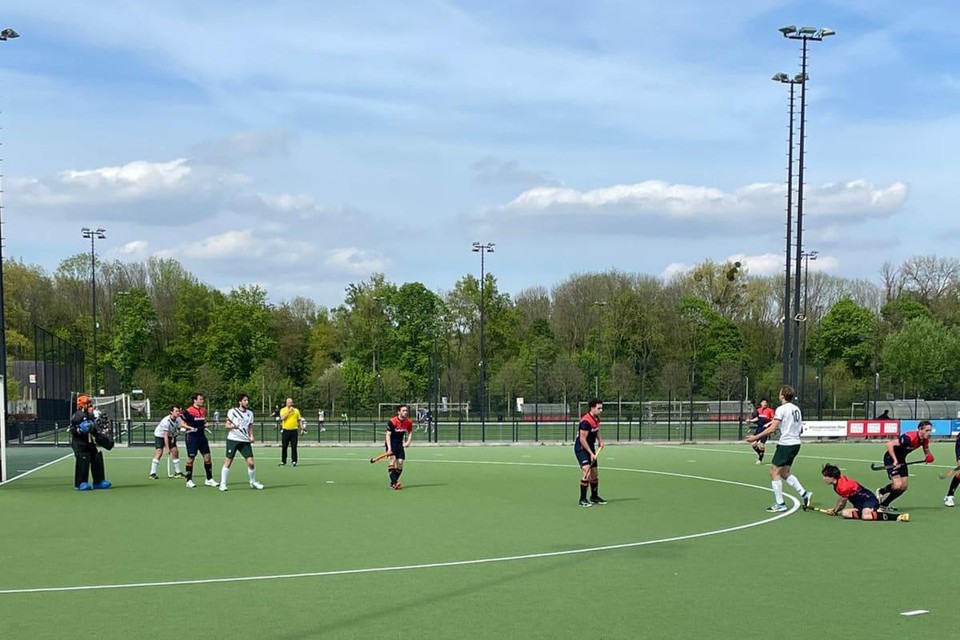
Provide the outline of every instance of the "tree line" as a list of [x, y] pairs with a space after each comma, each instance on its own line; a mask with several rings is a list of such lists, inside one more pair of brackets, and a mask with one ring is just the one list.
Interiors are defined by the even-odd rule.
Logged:
[[[419, 282], [392, 283], [380, 273], [348, 286], [343, 303], [332, 310], [303, 297], [272, 304], [262, 288], [246, 285], [225, 293], [199, 280], [173, 259], [154, 257], [141, 262], [102, 261], [97, 264], [98, 360], [115, 372], [115, 391], [137, 388], [162, 405], [184, 401], [194, 390], [204, 390], [213, 406], [225, 406], [238, 391], [248, 393], [262, 409], [293, 393], [301, 407], [374, 412], [378, 402], [419, 401], [442, 397], [480, 406], [480, 308], [483, 304], [487, 384], [486, 402], [490, 413], [508, 413], [517, 395], [530, 401], [571, 403], [588, 397], [635, 399], [643, 387], [645, 399], [692, 396], [703, 399], [738, 399], [748, 383], [751, 397], [774, 397], [781, 380], [783, 276], [754, 277], [738, 262], [704, 262], [670, 279], [618, 271], [573, 274], [550, 287], [536, 284], [512, 296], [500, 290], [495, 274], [487, 273], [482, 287], [475, 275], [463, 275], [448, 292], [432, 291]], [[876, 281], [844, 278], [817, 271], [808, 274], [800, 358], [806, 407], [818, 390], [826, 406], [841, 409], [860, 399], [880, 380], [880, 393], [896, 397], [957, 398], [960, 388], [960, 260], [920, 255], [897, 265], [885, 264]], [[41, 327], [81, 349], [91, 363], [93, 334], [89, 255], [79, 254], [63, 260], [53, 273], [13, 259], [4, 265], [8, 357], [13, 360], [34, 360], [34, 326]], [[7, 396], [15, 400], [23, 391], [25, 381], [10, 379]]]

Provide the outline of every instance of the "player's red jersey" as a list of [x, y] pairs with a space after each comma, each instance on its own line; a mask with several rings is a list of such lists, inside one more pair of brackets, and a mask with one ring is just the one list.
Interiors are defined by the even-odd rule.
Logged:
[[863, 504], [870, 499], [876, 500], [875, 495], [856, 481], [844, 475], [842, 475], [834, 486], [834, 490], [839, 496], [848, 500], [857, 508], [863, 508]]

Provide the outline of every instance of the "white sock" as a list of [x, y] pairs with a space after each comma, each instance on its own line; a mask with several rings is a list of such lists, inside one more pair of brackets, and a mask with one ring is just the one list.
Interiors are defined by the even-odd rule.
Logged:
[[782, 480], [778, 478], [777, 480], [773, 480], [771, 483], [773, 490], [776, 504], [784, 504], [783, 489], [783, 484]]
[[792, 488], [802, 497], [805, 492], [805, 490], [796, 476], [791, 473], [786, 479], [787, 484]]
[[221, 477], [220, 484], [226, 487], [229, 473], [229, 468], [225, 466], [221, 468]]
[[174, 472], [177, 474], [181, 473], [180, 462], [181, 461], [177, 458], [176, 458], [172, 460], [174, 468]]
[[159, 460], [157, 459], [153, 459], [151, 463], [151, 467], [150, 472], [151, 475], [156, 475], [158, 468], [159, 464]]
[[255, 468], [249, 468], [248, 466], [248, 474], [249, 480], [251, 483], [256, 482], [256, 475]]

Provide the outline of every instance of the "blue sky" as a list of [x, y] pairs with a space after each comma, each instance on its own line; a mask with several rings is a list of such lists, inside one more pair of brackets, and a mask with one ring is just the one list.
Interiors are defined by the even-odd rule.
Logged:
[[797, 73], [800, 43], [784, 39], [776, 29], [787, 24], [833, 27], [838, 35], [810, 46], [805, 247], [822, 252], [813, 267], [848, 276], [876, 279], [882, 263], [921, 254], [954, 255], [958, 226], [951, 215], [960, 101], [960, 54], [953, 42], [960, 9], [954, 2], [709, 0], [556, 2], [547, 0], [272, 2], [167, 0], [163, 2], [7, 0], [0, 14], [0, 27], [14, 27], [23, 37], [0, 44], [5, 254], [52, 270], [62, 258], [84, 250], [81, 226], [102, 226], [109, 236], [97, 246], [103, 257], [137, 261], [151, 255], [174, 256], [201, 279], [222, 288], [257, 282], [277, 301], [304, 294], [329, 307], [341, 303], [345, 286], [380, 270], [395, 282], [420, 281], [434, 290], [448, 290], [463, 274], [480, 271], [472, 241], [497, 243], [486, 265], [511, 294], [531, 285], [552, 286], [572, 273], [610, 269], [668, 276], [703, 260], [742, 256], [753, 274], [779, 273], [783, 250], [788, 90], [769, 80], [775, 72]]

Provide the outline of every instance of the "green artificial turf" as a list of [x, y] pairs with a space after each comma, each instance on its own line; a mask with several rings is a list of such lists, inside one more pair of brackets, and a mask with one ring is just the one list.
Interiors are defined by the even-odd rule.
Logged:
[[[426, 638], [647, 638], [873, 637], [879, 630], [907, 637], [949, 636], [953, 631], [952, 563], [938, 560], [950, 556], [960, 512], [941, 506], [946, 485], [936, 474], [954, 463], [952, 442], [934, 445], [935, 467], [911, 467], [911, 490], [896, 503], [912, 515], [909, 523], [855, 523], [814, 513], [769, 514], [769, 474], [745, 445], [608, 446], [601, 457], [601, 494], [610, 504], [588, 508], [577, 507], [579, 473], [570, 446], [411, 447], [401, 492], [389, 490], [385, 463], [368, 464], [378, 448], [302, 448], [299, 468], [278, 468], [279, 449], [256, 448], [261, 491], [250, 490], [241, 460], [234, 464], [227, 494], [202, 485], [190, 491], [173, 479], [148, 480], [150, 450], [119, 448], [106, 454], [106, 469], [114, 489], [82, 493], [72, 491], [73, 460], [69, 457], [0, 488], [0, 633], [4, 638], [371, 638], [379, 636]], [[883, 453], [879, 444], [805, 444], [794, 470], [821, 507], [833, 506], [836, 497], [819, 477], [821, 464], [831, 460], [873, 490], [886, 476], [868, 469]], [[223, 449], [216, 449], [214, 471], [218, 479]], [[925, 608], [931, 613], [907, 618], [900, 613]]]

